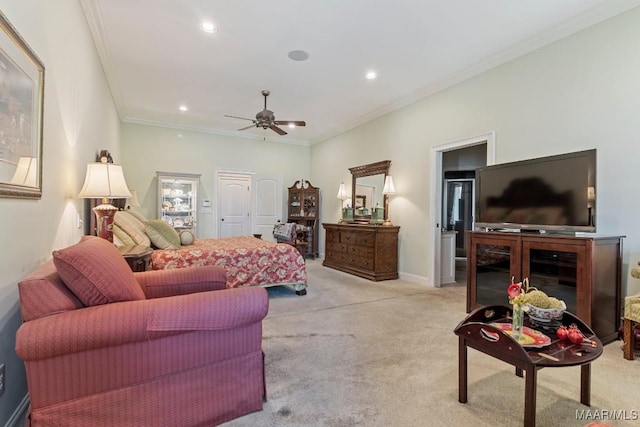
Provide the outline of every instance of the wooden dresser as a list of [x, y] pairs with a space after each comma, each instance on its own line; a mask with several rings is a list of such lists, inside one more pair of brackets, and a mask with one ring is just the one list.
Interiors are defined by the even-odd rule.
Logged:
[[322, 223], [326, 233], [325, 254], [323, 265], [375, 281], [393, 279], [398, 278], [397, 260], [398, 256], [398, 238], [399, 226], [390, 226], [359, 224], [338, 224]]

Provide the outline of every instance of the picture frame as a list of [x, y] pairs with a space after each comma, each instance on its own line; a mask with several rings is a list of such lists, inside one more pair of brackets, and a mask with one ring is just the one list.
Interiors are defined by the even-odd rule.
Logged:
[[366, 206], [366, 196], [364, 195], [356, 195], [355, 204], [355, 208], [361, 208]]
[[0, 197], [40, 199], [42, 194], [43, 111], [44, 95], [44, 65], [2, 12], [0, 12]]

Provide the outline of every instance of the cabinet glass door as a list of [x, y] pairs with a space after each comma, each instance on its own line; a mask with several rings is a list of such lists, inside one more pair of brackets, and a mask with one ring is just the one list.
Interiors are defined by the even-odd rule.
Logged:
[[316, 217], [316, 196], [315, 192], [304, 192], [304, 216], [309, 217]]
[[194, 178], [182, 176], [158, 175], [159, 209], [159, 214], [160, 218], [178, 230], [194, 228], [196, 224], [197, 196], [198, 178]]
[[289, 196], [289, 203], [288, 207], [289, 213], [289, 217], [295, 217], [300, 216], [301, 207], [300, 192], [296, 192], [290, 191]]
[[559, 247], [555, 250], [537, 249], [529, 242], [525, 242], [523, 246], [523, 275], [529, 277], [530, 285], [544, 292], [548, 295], [564, 301], [569, 312], [577, 313], [577, 288], [579, 277], [578, 265], [582, 265], [581, 260], [584, 256], [582, 247]]
[[514, 233], [505, 233], [500, 235], [496, 233], [471, 232], [467, 234], [468, 239], [467, 274], [467, 312], [486, 305], [508, 305], [508, 298], [507, 289], [513, 277], [519, 282], [521, 271], [521, 245], [518, 236]]
[[507, 289], [511, 280], [514, 275], [512, 267], [514, 255], [514, 248], [510, 241], [505, 244], [482, 244], [478, 243], [476, 246], [475, 265], [476, 281], [476, 302], [480, 305], [508, 305], [508, 300]]

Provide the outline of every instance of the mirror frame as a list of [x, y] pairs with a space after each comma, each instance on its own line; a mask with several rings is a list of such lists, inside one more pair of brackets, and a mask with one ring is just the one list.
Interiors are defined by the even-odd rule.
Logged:
[[[389, 173], [391, 163], [390, 159], [378, 162], [354, 167], [349, 169], [352, 175], [352, 198], [351, 196], [352, 203], [355, 203], [356, 197], [356, 179], [360, 177], [372, 176], [373, 175], [384, 174], [383, 181], [384, 181]], [[371, 215], [357, 215], [354, 208], [354, 221], [362, 223], [364, 222], [368, 223], [371, 218]], [[384, 217], [384, 221], [388, 223], [388, 195], [383, 195]]]

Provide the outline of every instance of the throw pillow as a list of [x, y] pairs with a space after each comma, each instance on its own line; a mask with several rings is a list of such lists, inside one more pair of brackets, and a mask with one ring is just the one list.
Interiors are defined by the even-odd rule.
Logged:
[[145, 224], [139, 220], [133, 215], [127, 211], [119, 211], [115, 213], [114, 221], [114, 225], [116, 225], [134, 241], [136, 245], [150, 246], [151, 244], [149, 238], [145, 232]]
[[147, 218], [140, 212], [134, 209], [130, 209], [126, 211], [128, 213], [140, 221], [143, 226], [148, 220], [148, 218]]
[[99, 238], [94, 238], [85, 240], [64, 249], [53, 251], [53, 260], [58, 274], [67, 287], [72, 291], [85, 306], [90, 306], [123, 301], [144, 300], [145, 296], [132, 271], [115, 246], [106, 240]]
[[123, 246], [135, 246], [136, 242], [132, 238], [130, 235], [125, 232], [116, 224], [112, 224], [112, 230], [114, 238], [114, 243], [117, 247], [116, 238], [121, 242]]
[[178, 249], [181, 245], [181, 240], [179, 235], [175, 229], [165, 222], [158, 219], [146, 221], [145, 230], [152, 243], [156, 248], [163, 249]]
[[188, 230], [184, 230], [179, 233], [181, 244], [184, 245], [192, 245], [195, 240], [195, 238], [192, 232]]

